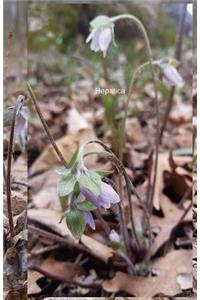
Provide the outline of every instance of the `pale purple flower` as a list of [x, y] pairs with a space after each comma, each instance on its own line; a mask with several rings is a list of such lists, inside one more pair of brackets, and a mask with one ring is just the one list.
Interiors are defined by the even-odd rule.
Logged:
[[88, 37], [87, 36], [86, 43], [87, 43], [91, 41], [91, 49], [95, 52], [101, 51], [103, 52], [103, 56], [105, 57], [109, 46], [112, 41], [115, 46], [116, 46], [114, 39], [114, 25], [110, 18], [106, 16], [98, 16], [90, 23], [91, 27], [91, 32]]
[[119, 196], [115, 190], [108, 184], [102, 181], [101, 182], [101, 191], [100, 195], [97, 196], [92, 193], [89, 189], [82, 187], [81, 188], [81, 192], [85, 197], [86, 199], [90, 201], [98, 208], [103, 207], [101, 208], [109, 209], [112, 203], [113, 204], [120, 202], [120, 200]]
[[163, 66], [162, 70], [163, 74], [163, 77], [169, 86], [179, 86], [183, 85], [183, 80], [181, 76], [175, 67], [169, 64], [168, 64], [164, 66]]
[[91, 212], [84, 212], [84, 217], [86, 225], [87, 223], [94, 231], [96, 227], [95, 222], [93, 216]]

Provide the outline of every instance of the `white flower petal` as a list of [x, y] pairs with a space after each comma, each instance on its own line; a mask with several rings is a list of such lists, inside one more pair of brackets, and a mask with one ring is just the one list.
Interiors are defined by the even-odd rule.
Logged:
[[92, 39], [91, 46], [91, 50], [92, 50], [96, 52], [100, 50], [99, 40], [99, 36], [101, 32], [101, 30], [99, 29], [95, 31]]
[[96, 30], [92, 30], [92, 32], [90, 32], [90, 33], [86, 40], [86, 43], [90, 42], [90, 41], [93, 37], [95, 33]]
[[112, 33], [111, 28], [106, 28], [102, 30], [99, 37], [99, 43], [101, 51], [103, 51], [104, 56], [105, 58], [106, 53], [110, 43], [111, 43], [112, 39]]

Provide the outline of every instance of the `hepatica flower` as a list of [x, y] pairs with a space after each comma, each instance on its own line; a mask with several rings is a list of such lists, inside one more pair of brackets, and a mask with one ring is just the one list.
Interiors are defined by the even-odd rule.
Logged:
[[101, 191], [99, 195], [95, 195], [92, 191], [85, 187], [81, 187], [81, 193], [98, 208], [110, 209], [111, 205], [119, 202], [120, 200], [119, 196], [113, 188], [108, 184], [102, 181], [101, 182]]
[[63, 198], [66, 203], [66, 210], [63, 215], [63, 218], [65, 218], [69, 229], [75, 238], [80, 239], [87, 223], [95, 231], [95, 222], [93, 217], [92, 212], [98, 208], [110, 209], [111, 205], [119, 202], [120, 200], [119, 196], [112, 186], [102, 181], [102, 176], [98, 172], [92, 171], [87, 169], [84, 164], [79, 152], [77, 152], [69, 163], [69, 169], [63, 168], [59, 171], [60, 179], [58, 185], [58, 193], [60, 198], [63, 204]]
[[183, 84], [183, 80], [179, 73], [175, 67], [170, 65], [166, 65], [163, 69], [163, 77], [165, 81], [166, 81], [169, 86], [182, 86]]
[[90, 48], [95, 52], [101, 51], [103, 52], [103, 56], [105, 57], [109, 46], [111, 42], [116, 46], [116, 44], [114, 38], [114, 24], [111, 18], [102, 15], [95, 18], [90, 22], [91, 30], [91, 31], [89, 35], [86, 40], [86, 44], [87, 43], [91, 42]]
[[96, 227], [95, 225], [95, 222], [93, 216], [91, 212], [84, 212], [84, 217], [85, 223], [89, 225], [94, 231]]
[[159, 61], [158, 60], [157, 66], [160, 68], [161, 74], [162, 77], [169, 86], [182, 86], [183, 84], [183, 79], [178, 71], [176, 67], [177, 67], [178, 63], [177, 61], [173, 59], [169, 59], [167, 62]]

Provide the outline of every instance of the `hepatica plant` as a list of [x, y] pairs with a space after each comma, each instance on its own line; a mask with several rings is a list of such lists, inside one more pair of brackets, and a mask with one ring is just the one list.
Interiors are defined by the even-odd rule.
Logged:
[[129, 14], [122, 14], [117, 16], [111, 17], [101, 15], [94, 18], [90, 23], [90, 28], [91, 32], [86, 40], [87, 43], [91, 41], [90, 47], [94, 52], [102, 51], [104, 57], [105, 57], [109, 47], [112, 44], [116, 45], [114, 37], [114, 32], [116, 24], [119, 20], [127, 19], [132, 20], [142, 34], [144, 39], [147, 51], [148, 57], [148, 61], [134, 70], [132, 76], [128, 90], [128, 92], [125, 98], [124, 115], [120, 124], [120, 137], [118, 154], [121, 161], [123, 161], [123, 146], [125, 142], [125, 125], [128, 113], [128, 108], [132, 93], [133, 87], [139, 77], [142, 70], [149, 66], [150, 66], [155, 95], [156, 123], [155, 150], [155, 154], [154, 175], [152, 181], [150, 194], [148, 202], [152, 204], [154, 193], [157, 173], [158, 159], [159, 146], [160, 130], [160, 121], [158, 96], [157, 81], [159, 76], [169, 87], [174, 86], [179, 86], [183, 85], [183, 81], [181, 76], [176, 68], [177, 64], [176, 64], [174, 59], [169, 59], [153, 60], [152, 50], [150, 44], [149, 38], [146, 30], [144, 26], [140, 20], [136, 16]]
[[[92, 212], [100, 208], [109, 209], [111, 205], [119, 202], [120, 200], [119, 196], [112, 186], [102, 181], [102, 177], [104, 174], [104, 172], [97, 172], [87, 169], [83, 161], [83, 145], [74, 155], [69, 163], [69, 168], [63, 168], [58, 171], [60, 177], [58, 185], [58, 193], [62, 204], [64, 199], [65, 206], [67, 204], [66, 210], [63, 215], [63, 218], [66, 218], [67, 225], [74, 237], [80, 239], [87, 223], [95, 231], [95, 224]], [[65, 201], [67, 196], [67, 202]]]

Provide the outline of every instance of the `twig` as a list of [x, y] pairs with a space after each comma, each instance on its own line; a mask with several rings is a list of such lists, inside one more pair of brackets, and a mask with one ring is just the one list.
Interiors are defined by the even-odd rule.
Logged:
[[88, 249], [80, 244], [76, 243], [74, 243], [71, 239], [70, 241], [70, 237], [66, 237], [64, 238], [57, 235], [53, 233], [51, 233], [47, 231], [36, 227], [31, 225], [29, 225], [28, 228], [31, 233], [31, 231], [33, 232], [39, 236], [46, 238], [48, 238], [48, 239], [61, 244], [62, 245], [64, 245], [76, 248], [81, 251], [83, 251], [91, 255], [93, 255]]
[[184, 202], [191, 193], [192, 191], [192, 187], [189, 187], [184, 194], [180, 201], [178, 205], [179, 208], [182, 207], [182, 206]]
[[191, 201], [187, 208], [185, 210], [183, 214], [180, 218], [177, 224], [177, 225], [181, 223], [184, 219], [188, 212], [189, 212], [193, 205], [193, 202]]
[[40, 119], [46, 133], [54, 149], [63, 165], [67, 168], [68, 166], [66, 161], [63, 155], [57, 145], [54, 139], [51, 134], [47, 124], [45, 120], [37, 103], [37, 100], [35, 95], [29, 83], [27, 81], [27, 86], [30, 96], [31, 99], [35, 107], [37, 113]]
[[29, 253], [33, 256], [36, 256], [41, 255], [45, 253], [59, 248], [61, 246], [57, 244], [55, 245], [47, 246], [37, 250], [33, 251], [30, 252], [32, 253]]
[[[180, 19], [179, 31], [176, 48], [175, 51], [175, 55], [176, 59], [180, 61], [181, 60], [182, 48], [183, 41], [184, 35], [185, 22], [186, 18], [187, 7], [187, 3], [185, 3], [183, 7], [183, 10], [182, 15]], [[164, 130], [165, 130], [168, 119], [168, 117], [171, 111], [173, 102], [173, 99], [175, 91], [175, 87], [172, 87], [170, 93], [169, 98], [167, 102], [167, 106], [163, 120], [160, 132], [160, 144], [162, 139]]]
[[28, 188], [30, 186], [28, 184], [22, 181], [16, 180], [15, 181], [14, 179], [13, 184], [21, 185], [24, 186]]
[[11, 167], [12, 163], [13, 147], [14, 138], [15, 124], [16, 118], [18, 111], [23, 104], [24, 100], [25, 100], [25, 96], [21, 95], [19, 95], [16, 101], [14, 108], [11, 126], [10, 132], [10, 136], [8, 148], [7, 167], [6, 182], [6, 186], [7, 206], [7, 210], [9, 223], [10, 233], [12, 238], [14, 235], [14, 229], [13, 218], [12, 209], [11, 190]]

